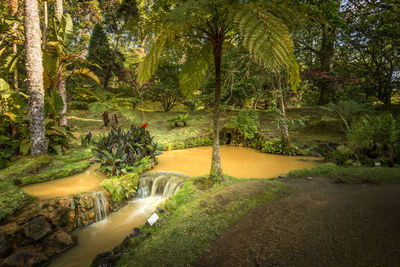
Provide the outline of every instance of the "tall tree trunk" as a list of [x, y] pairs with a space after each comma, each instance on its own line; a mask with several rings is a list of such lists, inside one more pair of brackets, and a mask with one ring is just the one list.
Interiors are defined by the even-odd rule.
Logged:
[[55, 14], [56, 18], [60, 21], [62, 20], [63, 12], [63, 0], [55, 0]]
[[46, 48], [46, 39], [48, 24], [48, 8], [47, 1], [45, 1], [43, 2], [44, 12], [43, 31], [42, 36], [42, 40], [43, 50], [47, 49]]
[[[320, 70], [326, 73], [330, 75], [333, 71], [334, 49], [334, 44], [336, 37], [336, 29], [334, 25], [331, 26], [323, 25], [322, 41], [320, 50], [318, 54], [319, 59], [320, 63]], [[332, 82], [327, 80], [323, 80], [319, 82], [320, 94], [318, 102], [319, 105], [327, 104], [332, 94]]]
[[[66, 84], [65, 77], [63, 77], [63, 73], [62, 69], [59, 73], [59, 77], [57, 77], [58, 82], [57, 85], [57, 90], [59, 93], [63, 101], [63, 108], [61, 112], [59, 113], [60, 117], [59, 122], [59, 126], [67, 126], [67, 118], [65, 115], [67, 111], [67, 97]], [[63, 0], [55, 0], [55, 12], [56, 18], [60, 21], [62, 20], [63, 12]]]
[[281, 78], [280, 74], [277, 74], [277, 86], [279, 97], [279, 106], [282, 116], [282, 134], [283, 140], [286, 146], [291, 146], [290, 138], [289, 136], [288, 127], [285, 109], [284, 97], [283, 92], [284, 94], [282, 87]]
[[[114, 49], [113, 52], [112, 56], [108, 64], [107, 68], [106, 73], [103, 84], [104, 90], [108, 90], [110, 75], [111, 77], [111, 70], [112, 66], [115, 61], [116, 56], [120, 41], [121, 35], [120, 35], [117, 37], [117, 41]], [[125, 26], [125, 23], [124, 24]]]
[[213, 51], [215, 70], [215, 84], [214, 99], [213, 122], [213, 133], [212, 156], [212, 160], [211, 167], [210, 176], [218, 180], [223, 180], [223, 173], [221, 165], [220, 151], [219, 134], [219, 128], [220, 108], [221, 86], [221, 69], [222, 47], [222, 43], [217, 40], [213, 46]]
[[40, 25], [39, 21], [38, 0], [24, 0], [24, 24], [25, 34], [26, 56], [26, 62], [28, 86], [29, 101], [30, 113], [29, 111], [30, 119], [30, 130], [31, 152], [32, 155], [36, 155], [45, 154], [47, 151], [44, 120], [44, 99], [43, 76], [42, 54], [41, 47]]

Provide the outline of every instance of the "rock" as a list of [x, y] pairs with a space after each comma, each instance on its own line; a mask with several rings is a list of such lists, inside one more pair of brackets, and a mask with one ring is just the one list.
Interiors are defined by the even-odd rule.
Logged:
[[72, 237], [67, 233], [62, 230], [60, 230], [55, 233], [54, 233], [48, 238], [47, 242], [47, 246], [49, 253], [54, 254], [58, 254], [65, 251], [69, 248], [74, 244]]
[[17, 266], [25, 266], [23, 267], [32, 266], [39, 266], [43, 264], [47, 261], [47, 257], [42, 253], [36, 253], [24, 250], [16, 253], [10, 256], [3, 261], [2, 266], [6, 267]]
[[143, 234], [143, 231], [138, 228], [133, 228], [130, 233], [130, 236], [128, 237], [135, 237], [139, 236]]
[[8, 237], [6, 233], [2, 232], [0, 232], [0, 258], [3, 258], [11, 254], [13, 250], [13, 246]]
[[279, 175], [279, 178], [287, 178], [288, 177], [287, 174], [283, 174]]
[[91, 266], [96, 267], [101, 267], [114, 266], [115, 261], [113, 253], [109, 251], [102, 253], [97, 255], [91, 264]]
[[23, 232], [23, 234], [27, 237], [31, 238], [34, 240], [38, 240], [45, 236], [49, 233], [51, 232], [51, 227], [50, 225], [44, 217], [40, 216], [39, 216], [26, 223], [22, 226]]

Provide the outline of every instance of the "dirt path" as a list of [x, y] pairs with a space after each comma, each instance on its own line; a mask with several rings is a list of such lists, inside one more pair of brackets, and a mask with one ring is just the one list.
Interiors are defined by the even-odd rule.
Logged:
[[232, 226], [221, 236], [216, 240], [211, 250], [203, 255], [197, 262], [197, 266], [400, 266], [400, 185], [357, 185], [335, 184], [330, 179], [321, 177], [310, 180], [297, 179], [287, 181], [296, 190], [287, 197], [256, 208]]

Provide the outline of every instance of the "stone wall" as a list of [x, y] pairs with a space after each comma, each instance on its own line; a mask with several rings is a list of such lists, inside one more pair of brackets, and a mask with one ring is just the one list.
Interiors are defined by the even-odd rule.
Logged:
[[[48, 200], [38, 201], [31, 204], [26, 207], [20, 212], [7, 220], [6, 223], [0, 226], [0, 266], [27, 266], [40, 265], [44, 263], [51, 257], [65, 251], [75, 244], [75, 242], [70, 234], [76, 228], [88, 225], [96, 221], [96, 217], [94, 201], [94, 196], [90, 193], [82, 193], [80, 194]], [[106, 208], [108, 214], [110, 211], [110, 196], [108, 192], [106, 194]]]

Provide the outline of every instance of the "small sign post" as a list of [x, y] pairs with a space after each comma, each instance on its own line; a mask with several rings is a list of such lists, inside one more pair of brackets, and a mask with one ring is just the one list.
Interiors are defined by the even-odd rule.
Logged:
[[155, 222], [156, 224], [156, 222], [159, 218], [159, 217], [156, 213], [152, 213], [154, 214], [149, 218], [148, 217], [147, 222], [151, 227]]

